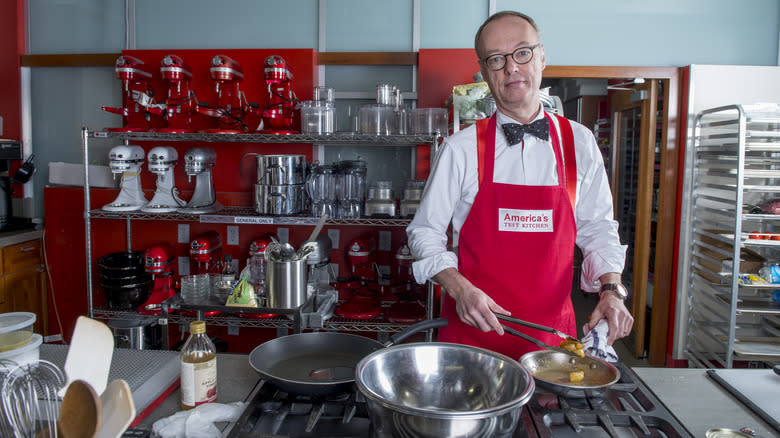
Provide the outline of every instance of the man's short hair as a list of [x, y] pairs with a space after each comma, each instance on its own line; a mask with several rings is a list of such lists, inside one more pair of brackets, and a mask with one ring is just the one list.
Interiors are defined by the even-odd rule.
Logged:
[[483, 31], [487, 24], [497, 19], [508, 16], [514, 16], [523, 19], [529, 23], [536, 32], [541, 40], [541, 34], [537, 25], [533, 19], [529, 16], [520, 12], [508, 10], [504, 11], [501, 11], [494, 14], [487, 18], [479, 28], [475, 36], [474, 44], [478, 57], [481, 57], [478, 45]]

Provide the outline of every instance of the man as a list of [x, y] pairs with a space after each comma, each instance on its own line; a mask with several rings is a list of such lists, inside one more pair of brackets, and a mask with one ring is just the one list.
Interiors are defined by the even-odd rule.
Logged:
[[[574, 243], [584, 251], [581, 285], [588, 292], [600, 292], [600, 300], [583, 330], [589, 331], [604, 317], [609, 325], [608, 345], [629, 334], [634, 321], [624, 303], [627, 293], [620, 281], [626, 250], [620, 243], [612, 210], [612, 199], [601, 155], [592, 133], [580, 124], [544, 112], [538, 95], [546, 59], [538, 28], [530, 16], [506, 10], [489, 17], [476, 33], [475, 46], [483, 78], [487, 81], [496, 104], [497, 114], [445, 139], [429, 178], [421, 205], [407, 230], [410, 248], [417, 261], [412, 265], [417, 282], [432, 279], [444, 287], [449, 296], [444, 297], [443, 316], [450, 318], [450, 326], [439, 330], [439, 340], [484, 347], [516, 358], [537, 347], [517, 337], [503, 336], [503, 330], [493, 311], [549, 326], [576, 337], [575, 319], [570, 297]], [[539, 331], [519, 328], [553, 346], [561, 339]], [[451, 220], [458, 253], [447, 251], [447, 229]], [[525, 124], [531, 131], [522, 133]]]

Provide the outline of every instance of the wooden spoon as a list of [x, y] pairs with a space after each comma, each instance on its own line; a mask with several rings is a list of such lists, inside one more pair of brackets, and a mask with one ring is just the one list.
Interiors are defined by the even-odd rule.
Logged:
[[74, 380], [68, 387], [63, 398], [59, 413], [58, 426], [64, 438], [93, 438], [96, 434], [100, 426], [101, 418], [101, 402], [96, 392], [86, 381], [80, 380]]

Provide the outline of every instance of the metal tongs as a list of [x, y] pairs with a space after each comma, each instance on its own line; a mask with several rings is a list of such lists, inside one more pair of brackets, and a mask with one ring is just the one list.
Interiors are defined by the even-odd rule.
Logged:
[[[562, 338], [562, 339], [581, 343], [581, 341], [553, 328], [529, 322], [503, 314], [494, 312], [494, 315], [501, 321], [509, 322], [556, 335]], [[544, 342], [508, 326], [503, 323], [501, 324], [505, 331], [511, 334], [522, 338], [542, 348], [567, 354], [576, 357], [581, 357], [573, 351], [561, 347], [548, 345]]]

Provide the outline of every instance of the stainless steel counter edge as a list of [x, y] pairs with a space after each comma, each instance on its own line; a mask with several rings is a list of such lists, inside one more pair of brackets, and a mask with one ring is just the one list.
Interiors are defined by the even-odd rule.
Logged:
[[[752, 429], [759, 438], [780, 437], [778, 433], [721, 386], [707, 376], [707, 369], [655, 368], [631, 368], [662, 401], [666, 406], [695, 437], [704, 438], [707, 430], [715, 428], [724, 428], [738, 430], [745, 427]], [[780, 383], [774, 391], [780, 396]], [[748, 372], [758, 370], [744, 370]], [[765, 370], [771, 373], [770, 369]]]
[[0, 247], [4, 247], [27, 241], [31, 240], [40, 239], [43, 234], [43, 229], [35, 229], [33, 230], [10, 231], [4, 232], [0, 232]]

